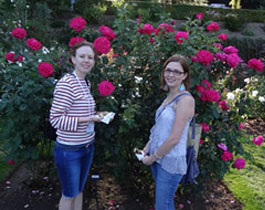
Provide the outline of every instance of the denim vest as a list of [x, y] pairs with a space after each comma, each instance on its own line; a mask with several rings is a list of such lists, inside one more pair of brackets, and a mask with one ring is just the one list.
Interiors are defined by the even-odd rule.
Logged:
[[[173, 105], [184, 95], [191, 95], [188, 93], [183, 93], [185, 94], [180, 94], [178, 98], [171, 103], [166, 106], [163, 105], [164, 103], [157, 109], [156, 113], [156, 117], [155, 124], [152, 128], [150, 132], [151, 132], [149, 139], [150, 139], [149, 148], [149, 152], [152, 156], [157, 150], [169, 136], [171, 132], [174, 123], [175, 117], [175, 111]], [[185, 175], [187, 170], [186, 153], [186, 148], [188, 132], [191, 120], [189, 119], [183, 131], [180, 139], [177, 145], [170, 150], [167, 154], [157, 161], [161, 166], [165, 170], [170, 173], [174, 174], [178, 174]]]

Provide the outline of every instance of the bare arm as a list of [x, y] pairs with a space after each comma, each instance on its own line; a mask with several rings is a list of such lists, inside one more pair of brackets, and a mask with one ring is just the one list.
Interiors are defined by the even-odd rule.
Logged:
[[170, 135], [158, 149], [155, 154], [150, 156], [145, 156], [147, 157], [143, 158], [143, 163], [147, 165], [151, 164], [158, 159], [162, 158], [165, 155], [174, 147], [177, 145], [182, 135], [184, 129], [188, 121], [194, 114], [195, 102], [193, 98], [189, 96], [183, 96], [177, 104], [176, 107], [174, 124], [173, 125]]

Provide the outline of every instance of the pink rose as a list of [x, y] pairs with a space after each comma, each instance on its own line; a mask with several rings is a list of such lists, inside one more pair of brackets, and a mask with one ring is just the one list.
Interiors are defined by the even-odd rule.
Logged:
[[34, 38], [29, 38], [28, 40], [27, 38], [26, 44], [30, 49], [35, 50], [40, 50], [42, 46], [42, 45], [39, 41]]
[[244, 159], [240, 158], [236, 158], [236, 159], [233, 165], [235, 165], [233, 166], [239, 170], [244, 168], [246, 163], [245, 163]]
[[257, 71], [263, 71], [264, 67], [263, 62], [262, 64], [261, 60], [253, 58], [249, 60], [248, 63], [249, 68], [252, 68], [256, 70]]
[[238, 128], [238, 130], [240, 130], [244, 127], [244, 123], [241, 122]]
[[69, 42], [68, 45], [70, 47], [72, 47], [76, 44], [85, 40], [81, 37], [72, 37]]
[[106, 54], [110, 51], [111, 47], [111, 44], [109, 40], [105, 37], [98, 37], [98, 39], [97, 37], [93, 43], [94, 46], [96, 51], [100, 54]]
[[229, 46], [224, 48], [224, 52], [227, 54], [234, 53], [238, 53], [238, 49], [236, 47], [232, 46]]
[[46, 62], [42, 62], [38, 65], [37, 69], [38, 68], [40, 74], [44, 77], [48, 77], [53, 74], [53, 66], [50, 64]]
[[201, 146], [204, 142], [204, 140], [202, 139], [200, 139], [199, 143]]
[[227, 57], [227, 54], [218, 52], [217, 51], [216, 56], [217, 59], [225, 62]]
[[216, 145], [221, 149], [225, 151], [227, 151], [227, 146], [226, 145], [221, 143], [221, 144]]
[[227, 55], [227, 59], [226, 60], [228, 65], [232, 68], [238, 67], [237, 66], [241, 61], [242, 63], [242, 59], [235, 53], [232, 53]]
[[200, 12], [196, 15], [196, 19], [200, 19], [199, 20], [203, 19], [203, 14], [204, 13]]
[[72, 19], [71, 18], [70, 25], [69, 23], [70, 28], [74, 29], [76, 31], [80, 31], [85, 27], [86, 23], [86, 22], [83, 18], [79, 16], [80, 17], [76, 17]]
[[170, 24], [173, 25], [175, 25], [175, 21], [173, 19]]
[[[176, 33], [174, 37], [178, 44], [179, 42], [179, 44], [183, 43], [183, 40], [184, 39], [186, 39], [187, 41], [188, 37], [188, 33], [183, 31], [180, 31]], [[182, 39], [178, 39], [180, 38], [184, 38]]]
[[233, 156], [233, 154], [228, 151], [224, 151], [221, 157], [224, 161], [232, 160]]
[[218, 105], [222, 110], [228, 110], [230, 108], [228, 104], [227, 106], [227, 102], [225, 100], [221, 100]]
[[202, 122], [204, 123], [201, 123], [203, 133], [204, 132], [208, 132], [210, 130], [210, 126], [206, 123]]
[[7, 52], [5, 56], [6, 60], [13, 62], [15, 62], [14, 55], [15, 57], [15, 53], [11, 52], [8, 53]]
[[227, 34], [223, 33], [222, 33], [218, 35], [218, 38], [223, 41], [227, 40]]
[[116, 35], [112, 29], [104, 25], [100, 26], [99, 30], [101, 33], [101, 35], [106, 37], [110, 40], [117, 38], [116, 37]]
[[98, 85], [98, 90], [101, 96], [107, 96], [109, 95], [114, 91], [115, 87], [112, 83], [104, 80], [105, 81], [101, 81]]
[[7, 164], [12, 165], [16, 164], [15, 163], [14, 160], [10, 159], [12, 160], [8, 160], [7, 163]]
[[264, 140], [263, 136], [257, 136], [259, 137], [254, 137], [253, 139], [253, 143], [259, 146], [262, 144]]
[[14, 29], [13, 29], [11, 33], [12, 36], [18, 39], [22, 39], [27, 36], [27, 33], [25, 29], [23, 28], [18, 27]]
[[214, 57], [213, 56], [209, 51], [205, 50], [200, 50], [196, 55], [197, 58], [200, 63], [206, 65], [207, 67], [210, 63], [210, 62], [214, 60]]
[[207, 25], [206, 29], [209, 31], [218, 31], [219, 29], [219, 25], [215, 22], [210, 23], [209, 25]]
[[223, 49], [223, 47], [221, 43], [213, 43], [213, 46], [221, 50]]

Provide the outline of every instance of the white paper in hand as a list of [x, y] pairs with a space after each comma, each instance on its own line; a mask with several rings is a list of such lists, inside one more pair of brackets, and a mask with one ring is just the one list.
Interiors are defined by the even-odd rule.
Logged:
[[134, 148], [134, 152], [138, 160], [141, 161], [144, 156], [144, 151], [136, 148]]
[[105, 115], [101, 121], [102, 122], [106, 124], [110, 124], [108, 123], [114, 118], [115, 114], [114, 112], [110, 112], [106, 115]]

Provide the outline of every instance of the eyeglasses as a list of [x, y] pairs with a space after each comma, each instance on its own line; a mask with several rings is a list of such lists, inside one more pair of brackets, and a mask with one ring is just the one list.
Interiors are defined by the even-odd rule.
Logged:
[[164, 73], [168, 75], [171, 73], [173, 74], [171, 75], [178, 76], [182, 76], [180, 75], [185, 74], [185, 72], [181, 72], [177, 70], [172, 70], [168, 68], [166, 69], [165, 69]]

